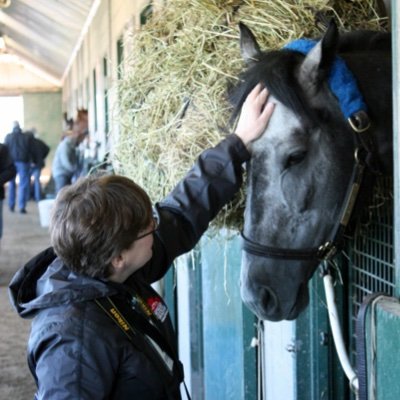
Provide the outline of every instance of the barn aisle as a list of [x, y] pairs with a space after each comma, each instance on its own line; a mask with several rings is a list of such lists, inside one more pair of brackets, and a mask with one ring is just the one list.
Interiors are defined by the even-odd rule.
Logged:
[[0, 304], [1, 308], [0, 317], [0, 399], [31, 400], [34, 396], [35, 386], [26, 363], [26, 351], [27, 339], [30, 328], [30, 321], [19, 318], [10, 305], [8, 298], [7, 286], [14, 273], [30, 258], [38, 252], [49, 245], [49, 237], [47, 228], [40, 227], [40, 222], [38, 208], [35, 202], [29, 202], [26, 215], [9, 212], [6, 201], [3, 205], [4, 231], [0, 249]]

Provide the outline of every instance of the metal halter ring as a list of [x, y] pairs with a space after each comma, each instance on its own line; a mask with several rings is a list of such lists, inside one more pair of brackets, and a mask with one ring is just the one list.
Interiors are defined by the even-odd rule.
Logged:
[[354, 158], [356, 162], [359, 166], [365, 166], [366, 162], [365, 160], [366, 158], [366, 153], [364, 149], [359, 147], [357, 147], [354, 152]]
[[328, 260], [332, 258], [337, 252], [337, 248], [335, 244], [331, 241], [328, 241], [318, 247], [318, 255], [320, 260]]
[[364, 131], [368, 130], [371, 124], [368, 114], [365, 111], [361, 110], [351, 115], [348, 119], [348, 121], [351, 127], [355, 132], [360, 133], [364, 132]]

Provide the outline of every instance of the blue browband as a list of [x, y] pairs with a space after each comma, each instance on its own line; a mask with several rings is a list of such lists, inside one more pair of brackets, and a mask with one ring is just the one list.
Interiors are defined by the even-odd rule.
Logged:
[[[338, 100], [343, 114], [347, 120], [350, 120], [353, 116], [361, 111], [367, 112], [367, 108], [357, 84], [356, 80], [352, 72], [348, 68], [344, 60], [337, 56], [336, 57], [332, 66], [328, 80], [331, 90]], [[283, 49], [299, 52], [306, 55], [315, 45], [318, 42], [308, 39], [298, 39], [284, 46]]]

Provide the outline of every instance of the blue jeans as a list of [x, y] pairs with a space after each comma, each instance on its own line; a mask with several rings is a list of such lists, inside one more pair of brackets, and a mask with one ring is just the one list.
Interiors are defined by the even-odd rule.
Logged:
[[[40, 201], [42, 198], [42, 190], [40, 180], [41, 170], [42, 168], [35, 166], [30, 168], [30, 173], [32, 178], [33, 176], [33, 190], [34, 198], [36, 202]], [[29, 195], [28, 199], [30, 197], [31, 193], [29, 187]]]
[[[18, 209], [22, 210], [26, 209], [26, 205], [28, 200], [29, 187], [30, 183], [30, 163], [21, 162], [17, 161], [18, 162], [14, 162], [17, 172], [17, 176], [19, 177], [18, 194]], [[16, 202], [16, 180], [15, 178], [9, 182], [8, 204], [10, 209], [14, 210]]]
[[58, 193], [63, 187], [71, 184], [72, 182], [72, 176], [70, 175], [60, 175], [56, 176], [53, 176], [54, 181], [55, 185], [55, 194], [59, 194]]

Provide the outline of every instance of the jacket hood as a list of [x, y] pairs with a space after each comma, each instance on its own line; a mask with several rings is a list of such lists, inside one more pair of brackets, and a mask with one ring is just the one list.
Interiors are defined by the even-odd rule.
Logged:
[[105, 282], [97, 279], [78, 275], [68, 269], [56, 255], [51, 247], [36, 256], [31, 260], [15, 274], [9, 285], [9, 292], [11, 303], [21, 317], [30, 318], [34, 316], [38, 310], [45, 308], [53, 307], [70, 303], [76, 303], [115, 294], [117, 290]]

